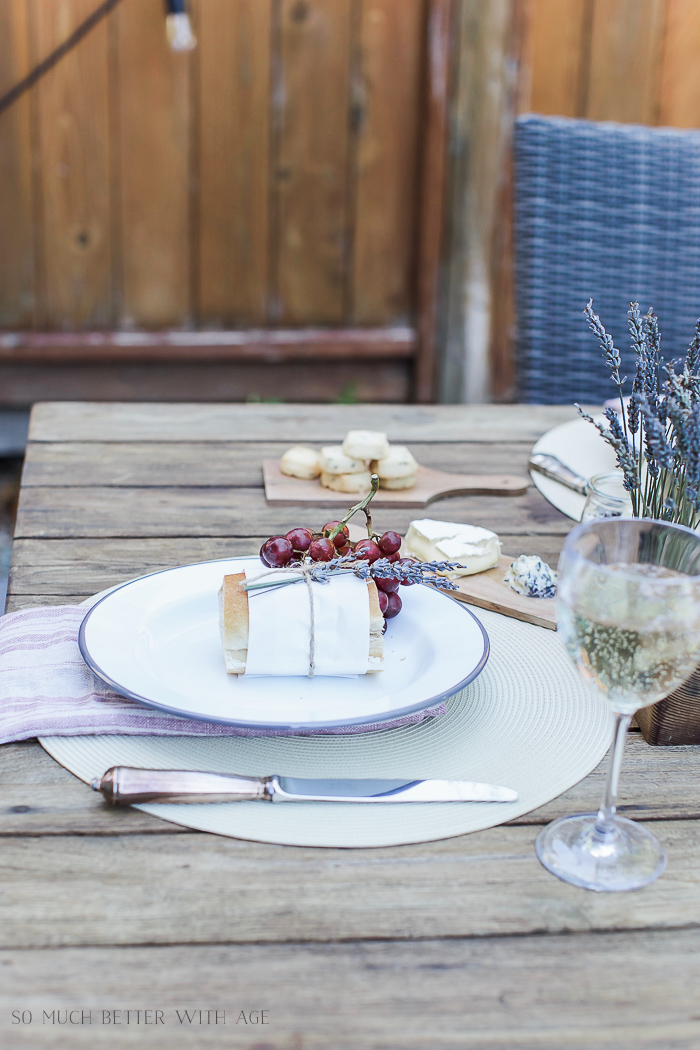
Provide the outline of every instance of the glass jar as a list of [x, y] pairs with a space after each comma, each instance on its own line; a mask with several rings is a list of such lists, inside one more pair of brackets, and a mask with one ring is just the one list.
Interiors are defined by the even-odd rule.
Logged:
[[623, 487], [624, 476], [620, 471], [595, 475], [587, 481], [587, 496], [581, 520], [582, 522], [604, 518], [622, 517], [629, 518], [633, 516], [630, 495]]

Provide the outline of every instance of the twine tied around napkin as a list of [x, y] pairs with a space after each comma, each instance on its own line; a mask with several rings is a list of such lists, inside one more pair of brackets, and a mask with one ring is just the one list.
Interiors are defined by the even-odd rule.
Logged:
[[[291, 571], [298, 574], [299, 578], [305, 580], [309, 597], [310, 615], [309, 669], [307, 677], [314, 677], [315, 673], [315, 606], [312, 585], [313, 574], [323, 563], [312, 562], [312, 563], [295, 566], [291, 570], [287, 567], [274, 567], [249, 580], [243, 580], [238, 584], [246, 591], [250, 589], [249, 584], [270, 576], [273, 576], [281, 572], [287, 572]], [[295, 582], [295, 580], [279, 581], [280, 586]]]

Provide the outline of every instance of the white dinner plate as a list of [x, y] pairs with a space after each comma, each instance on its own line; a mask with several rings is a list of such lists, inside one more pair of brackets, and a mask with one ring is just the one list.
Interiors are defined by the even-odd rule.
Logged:
[[[604, 440], [593, 424], [579, 418], [557, 426], [543, 435], [534, 446], [532, 451], [552, 454], [577, 473], [587, 479], [597, 474], [609, 472], [616, 469], [616, 460], [614, 451]], [[581, 520], [586, 497], [533, 470], [530, 475], [536, 487], [549, 502], [566, 515], [576, 521]]]
[[403, 611], [390, 621], [385, 638], [384, 671], [354, 678], [258, 677], [235, 676], [225, 673], [219, 635], [217, 594], [224, 574], [261, 566], [258, 558], [237, 558], [183, 566], [142, 577], [111, 591], [89, 610], [81, 627], [79, 640], [82, 656], [93, 671], [116, 691], [143, 704], [189, 718], [257, 728], [314, 729], [384, 721], [430, 707], [455, 694], [480, 673], [489, 655], [488, 636], [478, 619], [461, 603], [429, 586], [402, 587]]

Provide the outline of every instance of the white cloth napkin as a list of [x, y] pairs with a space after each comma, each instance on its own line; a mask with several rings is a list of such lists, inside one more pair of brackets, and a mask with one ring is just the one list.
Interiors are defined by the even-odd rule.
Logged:
[[[271, 589], [265, 588], [248, 591], [249, 627], [246, 675], [300, 676], [309, 674], [311, 630], [311, 600], [307, 583], [303, 579], [296, 583]], [[327, 583], [311, 582], [314, 612], [314, 675], [351, 676], [367, 673], [369, 657], [369, 595], [366, 581], [348, 573], [331, 578]], [[246, 580], [262, 579], [260, 569], [246, 570]], [[298, 577], [293, 571], [275, 573], [274, 580]], [[266, 576], [265, 583], [274, 577]]]
[[26, 609], [0, 617], [0, 744], [41, 736], [63, 736], [105, 734], [204, 736], [268, 736], [345, 735], [405, 726], [421, 722], [424, 718], [443, 714], [447, 708], [444, 702], [431, 709], [389, 721], [363, 725], [308, 731], [252, 729], [206, 723], [164, 714], [129, 700], [110, 689], [91, 673], [83, 661], [78, 646], [78, 631], [87, 610], [78, 606], [70, 605]]

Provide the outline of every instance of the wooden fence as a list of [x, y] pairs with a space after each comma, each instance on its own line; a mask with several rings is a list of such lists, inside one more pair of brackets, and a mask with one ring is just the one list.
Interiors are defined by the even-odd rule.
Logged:
[[[450, 0], [191, 0], [197, 49], [176, 55], [166, 45], [163, 0], [124, 0], [29, 93], [0, 117], [0, 327], [21, 335], [0, 341], [0, 364], [77, 359], [154, 359], [155, 339], [41, 337], [35, 333], [155, 330], [253, 330], [252, 339], [192, 340], [190, 360], [266, 360], [342, 357], [395, 363], [376, 376], [388, 399], [409, 397], [412, 363], [417, 351], [424, 397], [432, 392], [432, 331], [439, 236]], [[58, 45], [96, 6], [96, 0], [0, 0], [0, 94]], [[307, 340], [280, 337], [278, 330], [311, 326], [327, 333]], [[164, 347], [162, 361], [184, 353], [182, 339]]]
[[531, 31], [532, 81], [530, 108], [536, 112], [609, 120], [691, 128], [700, 127], [700, 4], [695, 0], [533, 0]]
[[[513, 385], [508, 230], [507, 125], [516, 109], [602, 119], [700, 127], [700, 0], [190, 0], [199, 47], [189, 55], [173, 54], [166, 46], [162, 0], [125, 0], [36, 86], [0, 117], [0, 402], [25, 402], [45, 396], [238, 398], [255, 391], [295, 399], [327, 399], [347, 388], [362, 399], [430, 399], [434, 388], [448, 70], [453, 57], [452, 130], [447, 227], [451, 248], [443, 257], [442, 396], [448, 399], [509, 398]], [[98, 0], [0, 0], [0, 94], [14, 84], [94, 9]]]

